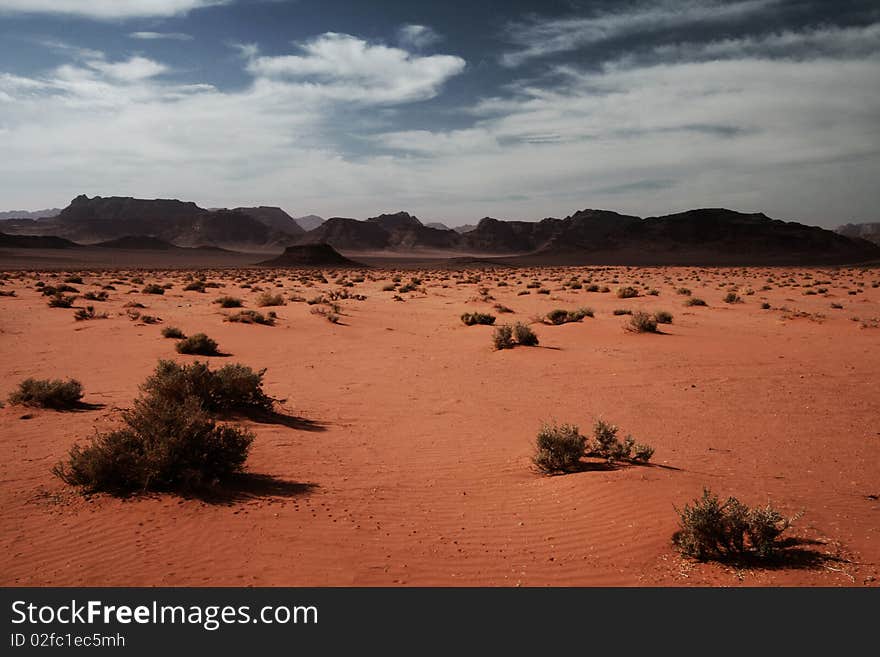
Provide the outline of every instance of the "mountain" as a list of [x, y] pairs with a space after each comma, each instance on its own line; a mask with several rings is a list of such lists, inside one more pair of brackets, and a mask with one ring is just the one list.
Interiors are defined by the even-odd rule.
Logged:
[[281, 256], [258, 263], [259, 265], [275, 267], [307, 267], [316, 266], [339, 267], [361, 267], [365, 266], [341, 255], [329, 244], [314, 244], [298, 245], [287, 247]]
[[837, 228], [836, 232], [847, 237], [855, 239], [863, 239], [871, 242], [880, 245], [880, 222], [870, 222], [872, 223], [846, 224]]
[[0, 248], [24, 248], [47, 249], [56, 249], [77, 248], [81, 246], [69, 240], [54, 236], [12, 235], [0, 232]]
[[440, 222], [431, 222], [424, 225], [428, 226], [427, 227], [436, 229], [441, 230], [450, 230], [450, 228], [444, 224]]
[[240, 207], [232, 210], [243, 213], [254, 218], [273, 229], [286, 233], [293, 236], [299, 236], [306, 232], [295, 219], [279, 207], [263, 206], [257, 207]]
[[154, 237], [177, 246], [187, 247], [206, 246], [220, 246], [247, 249], [286, 246], [294, 240], [290, 234], [271, 227], [248, 213], [236, 210], [206, 210], [193, 203], [170, 199], [145, 200], [126, 197], [89, 197], [82, 195], [77, 197], [54, 220], [43, 222], [42, 230], [81, 242], [99, 242], [134, 235]]
[[477, 226], [473, 224], [464, 224], [464, 225], [453, 227], [453, 231], [454, 230], [459, 233], [466, 233], [476, 229]]
[[458, 234], [450, 230], [440, 230], [423, 225], [417, 218], [404, 211], [392, 214], [383, 214], [363, 221], [347, 218], [331, 218], [315, 229], [308, 232], [297, 241], [298, 244], [308, 244], [325, 243], [342, 250], [388, 250], [392, 251], [438, 249], [455, 249], [458, 244]]
[[51, 208], [53, 209], [48, 209], [33, 211], [18, 210], [8, 211], [0, 211], [0, 220], [15, 219], [30, 219], [37, 220], [47, 218], [55, 217], [61, 212], [61, 208]]
[[135, 236], [125, 236], [95, 244], [94, 246], [105, 248], [139, 250], [172, 250], [180, 248], [170, 243], [155, 237], [140, 235]]
[[318, 227], [324, 223], [324, 219], [318, 215], [309, 215], [294, 218], [295, 222], [305, 231], [309, 231]]

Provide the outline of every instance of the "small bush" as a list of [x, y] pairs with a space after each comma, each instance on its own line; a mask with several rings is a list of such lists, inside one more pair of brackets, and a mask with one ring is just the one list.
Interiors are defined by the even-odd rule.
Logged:
[[268, 292], [264, 292], [258, 296], [256, 302], [259, 307], [281, 306], [285, 305], [285, 300], [281, 294], [272, 294]]
[[672, 539], [682, 553], [700, 560], [740, 558], [752, 554], [762, 557], [771, 556], [779, 547], [777, 539], [792, 523], [794, 519], [786, 519], [769, 504], [762, 508], [751, 509], [734, 497], [729, 497], [723, 504], [718, 496], [704, 488], [702, 496], [678, 511], [680, 527]]
[[181, 339], [185, 339], [186, 337], [182, 330], [176, 327], [169, 326], [163, 328], [161, 332], [162, 336], [166, 338]]
[[206, 285], [204, 281], [200, 280], [196, 280], [189, 283], [182, 289], [185, 291], [195, 291], [203, 294], [206, 290]]
[[762, 309], [766, 310], [771, 308], [771, 304], [770, 304], [767, 302], [762, 302], [761, 306], [761, 310]]
[[509, 325], [496, 326], [492, 337], [495, 350], [509, 349], [514, 347], [515, 343], [513, 337], [513, 328]]
[[89, 491], [103, 491], [118, 494], [146, 491], [185, 491], [201, 489], [215, 484], [242, 469], [254, 437], [250, 432], [231, 426], [216, 424], [194, 398], [174, 399], [146, 397], [136, 401], [133, 408], [124, 413], [125, 428], [95, 436], [86, 447], [75, 445], [71, 448], [67, 460], [55, 466], [53, 473], [70, 485], [80, 486]]
[[160, 295], [164, 295], [166, 289], [157, 284], [147, 284], [142, 290], [143, 293], [148, 294]]
[[502, 304], [497, 303], [492, 307], [499, 313], [503, 314], [507, 314], [514, 313], [514, 310]]
[[196, 398], [205, 410], [212, 413], [226, 413], [234, 411], [270, 411], [275, 401], [263, 391], [262, 380], [266, 370], [255, 371], [249, 367], [239, 364], [226, 365], [216, 370], [211, 370], [206, 363], [197, 361], [188, 365], [182, 365], [169, 360], [160, 360], [153, 375], [148, 378], [141, 387], [144, 394], [171, 400], [192, 397]]
[[611, 313], [615, 316], [632, 315], [633, 311], [629, 309], [616, 309]]
[[658, 311], [654, 313], [654, 318], [658, 324], [671, 324], [673, 320], [673, 315], [666, 311]]
[[176, 346], [177, 352], [183, 354], [213, 356], [219, 354], [218, 345], [215, 341], [202, 332], [191, 336], [180, 341]]
[[524, 346], [537, 346], [539, 343], [539, 339], [529, 326], [521, 322], [517, 322], [513, 327], [513, 331], [514, 337], [517, 343]]
[[633, 313], [629, 321], [623, 326], [627, 331], [637, 333], [657, 333], [657, 320], [651, 315], [642, 311], [638, 311]]
[[461, 316], [461, 320], [466, 326], [479, 325], [493, 325], [496, 319], [493, 315], [485, 313], [463, 313]]
[[83, 296], [84, 300], [104, 302], [108, 300], [108, 293], [102, 290], [96, 292], [92, 291], [86, 292]]
[[621, 441], [618, 437], [618, 427], [599, 419], [594, 426], [593, 440], [587, 453], [588, 456], [606, 459], [610, 462], [621, 461], [628, 461], [645, 463], [649, 461], [654, 454], [654, 450], [650, 445], [636, 443], [632, 436], [627, 436]]
[[226, 321], [238, 323], [257, 324], [272, 326], [275, 324], [275, 317], [271, 315], [269, 316], [265, 316], [260, 312], [253, 310], [244, 310], [231, 314], [226, 317]]
[[74, 319], [77, 321], [81, 321], [95, 319], [107, 319], [107, 313], [96, 313], [94, 306], [86, 306], [88, 307], [78, 309], [74, 314]]
[[638, 296], [638, 292], [637, 289], [631, 286], [625, 286], [617, 289], [616, 294], [618, 298], [633, 298]]
[[729, 304], [742, 303], [742, 300], [740, 296], [734, 292], [729, 292], [723, 297], [723, 301]]
[[546, 473], [566, 472], [576, 469], [585, 453], [586, 447], [586, 438], [580, 434], [577, 426], [566, 424], [548, 424], [544, 423], [538, 433], [536, 439], [536, 450], [533, 456], [533, 463], [542, 471]]
[[48, 303], [48, 307], [59, 308], [70, 308], [75, 300], [76, 296], [67, 296], [59, 293], [50, 297]]
[[685, 301], [684, 305], [688, 307], [699, 306], [707, 306], [707, 303], [702, 299], [695, 297], [690, 297]]
[[81, 383], [75, 379], [61, 380], [40, 380], [29, 377], [20, 383], [18, 389], [9, 396], [8, 400], [10, 404], [54, 409], [59, 410], [73, 408], [78, 405], [83, 395], [83, 388]]
[[242, 307], [243, 303], [241, 299], [235, 297], [227, 296], [222, 296], [215, 299], [214, 303], [219, 304], [221, 308], [237, 308]]
[[549, 312], [544, 318], [544, 322], [555, 325], [559, 325], [571, 322], [579, 322], [585, 317], [594, 317], [594, 311], [590, 308], [585, 308], [575, 310], [555, 309]]

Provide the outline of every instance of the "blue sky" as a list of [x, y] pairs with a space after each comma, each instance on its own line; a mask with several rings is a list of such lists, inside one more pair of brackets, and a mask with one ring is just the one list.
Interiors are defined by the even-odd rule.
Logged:
[[880, 221], [880, 9], [875, 2], [819, 2], [807, 0], [687, 0], [682, 2], [534, 1], [435, 2], [315, 0], [0, 0], [0, 209], [64, 206], [76, 194], [182, 198], [207, 206], [280, 205], [292, 214], [365, 217], [405, 208], [424, 220], [460, 224], [488, 216], [530, 220], [565, 215], [582, 208], [607, 208], [644, 216], [717, 205], [830, 227], [852, 220]]

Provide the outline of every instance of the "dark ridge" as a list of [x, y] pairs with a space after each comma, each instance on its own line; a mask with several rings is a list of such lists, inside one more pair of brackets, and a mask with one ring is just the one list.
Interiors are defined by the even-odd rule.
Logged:
[[180, 248], [170, 243], [155, 237], [143, 235], [137, 235], [135, 236], [125, 236], [95, 244], [94, 246], [105, 248], [141, 250], [175, 250]]
[[0, 247], [13, 248], [56, 249], [79, 248], [81, 245], [66, 239], [55, 236], [31, 235], [11, 235], [4, 233], [0, 233]]
[[278, 257], [257, 263], [259, 265], [273, 267], [322, 267], [326, 266], [339, 267], [365, 267], [365, 265], [351, 260], [343, 256], [328, 244], [308, 244], [287, 247], [284, 252]]

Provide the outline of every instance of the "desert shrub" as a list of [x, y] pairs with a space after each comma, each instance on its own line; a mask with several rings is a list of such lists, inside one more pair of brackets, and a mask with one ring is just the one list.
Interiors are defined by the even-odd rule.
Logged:
[[86, 292], [83, 296], [84, 299], [92, 301], [101, 301], [99, 302], [107, 301], [108, 297], [108, 293], [102, 290], [97, 292], [91, 291]]
[[761, 309], [765, 309], [763, 310], [770, 309], [772, 305], [767, 302], [762, 302], [761, 307]]
[[652, 457], [655, 451], [653, 447], [645, 444], [636, 443], [633, 447], [632, 454], [632, 460], [639, 462], [648, 462]]
[[219, 304], [221, 308], [235, 308], [242, 307], [243, 303], [241, 299], [235, 297], [229, 296], [222, 296], [215, 299], [214, 303]]
[[632, 315], [633, 311], [629, 309], [616, 309], [611, 313], [615, 316], [630, 315]]
[[161, 332], [162, 336], [166, 338], [181, 339], [187, 338], [183, 331], [176, 327], [169, 326], [163, 328]]
[[586, 438], [580, 434], [577, 426], [566, 424], [544, 423], [538, 433], [536, 439], [536, 448], [533, 458], [533, 463], [542, 471], [547, 473], [564, 472], [576, 469], [585, 453], [586, 445]]
[[218, 344], [204, 333], [198, 333], [184, 339], [177, 343], [176, 348], [179, 354], [204, 355], [209, 356], [218, 355]]
[[182, 365], [169, 360], [160, 360], [153, 375], [148, 378], [140, 388], [145, 394], [170, 400], [195, 397], [206, 411], [214, 413], [225, 413], [233, 411], [270, 411], [275, 401], [263, 392], [262, 381], [265, 370], [256, 371], [246, 366], [239, 364], [226, 365], [216, 370], [211, 370], [206, 363], [197, 361], [188, 365]]
[[163, 295], [165, 292], [165, 288], [157, 284], [147, 284], [142, 290], [143, 293], [148, 294]]
[[583, 307], [575, 310], [555, 309], [547, 313], [543, 322], [555, 325], [559, 325], [570, 322], [576, 322], [580, 321], [585, 317], [594, 317], [594, 311], [590, 308]]
[[496, 319], [493, 315], [485, 313], [480, 313], [463, 313], [461, 316], [461, 320], [465, 325], [470, 326], [479, 324], [482, 325], [493, 325]]
[[741, 297], [735, 292], [729, 292], [723, 297], [723, 301], [728, 304], [741, 303], [742, 301]]
[[70, 485], [80, 486], [89, 491], [104, 491], [117, 494], [145, 491], [184, 491], [200, 489], [217, 483], [242, 469], [254, 437], [250, 432], [227, 425], [218, 425], [202, 408], [195, 398], [172, 399], [151, 396], [138, 399], [123, 415], [125, 426], [117, 430], [97, 435], [85, 446], [73, 445], [66, 461], [55, 466], [53, 473]]
[[638, 333], [657, 333], [657, 321], [651, 314], [641, 311], [637, 311], [631, 316], [629, 321], [623, 327], [628, 331]]
[[259, 312], [254, 310], [243, 310], [236, 313], [231, 314], [226, 317], [226, 321], [231, 322], [239, 323], [258, 324], [272, 326], [275, 324], [275, 317], [271, 315], [270, 316], [266, 316]]
[[676, 291], [677, 294], [687, 296], [691, 296], [692, 292], [689, 288], [683, 287], [679, 287]]
[[84, 308], [77, 309], [73, 316], [76, 321], [81, 321], [95, 319], [103, 319], [107, 318], [107, 313], [96, 313], [94, 306], [91, 305]]
[[383, 285], [382, 290], [383, 291], [392, 291], [396, 290], [397, 286], [395, 283], [390, 283]]
[[506, 325], [497, 326], [494, 331], [492, 336], [494, 348], [498, 350], [513, 348], [515, 345], [513, 337], [513, 327]]
[[60, 293], [50, 296], [48, 303], [48, 307], [59, 308], [70, 308], [75, 300], [76, 296], [66, 296]]
[[513, 334], [517, 344], [525, 346], [537, 346], [539, 343], [539, 339], [529, 326], [521, 322], [516, 322], [513, 327]]
[[587, 452], [588, 456], [605, 459], [610, 462], [621, 461], [648, 462], [654, 453], [654, 449], [649, 445], [636, 443], [632, 436], [627, 435], [622, 441], [618, 436], [618, 427], [599, 419], [594, 426], [593, 436]]
[[281, 294], [273, 294], [268, 292], [264, 292], [258, 296], [256, 302], [259, 307], [280, 306], [285, 305], [285, 300]]
[[83, 280], [81, 276], [77, 275], [71, 275], [64, 278], [64, 282], [66, 283], [83, 284]]
[[762, 508], [751, 509], [734, 497], [729, 497], [723, 502], [708, 489], [704, 489], [701, 497], [686, 505], [682, 510], [678, 510], [680, 527], [672, 539], [682, 553], [700, 560], [740, 558], [753, 553], [761, 557], [770, 557], [779, 546], [777, 539], [791, 524], [792, 520], [785, 518], [769, 504]]
[[317, 306], [312, 308], [310, 312], [315, 315], [322, 316], [328, 321], [335, 324], [340, 324], [341, 318], [338, 313], [340, 309], [339, 305], [333, 304], [332, 307]]
[[656, 311], [654, 314], [654, 318], [658, 324], [671, 324], [673, 320], [673, 315], [666, 311]]
[[618, 298], [632, 298], [638, 296], [638, 292], [635, 287], [629, 286], [625, 286], [617, 289], [616, 294]]
[[183, 289], [185, 291], [195, 291], [203, 294], [206, 290], [206, 286], [205, 281], [200, 280], [196, 280], [187, 284]]
[[505, 314], [514, 313], [514, 310], [500, 303], [496, 303], [493, 307], [498, 313]]
[[75, 379], [61, 380], [41, 380], [29, 378], [21, 382], [16, 390], [9, 396], [8, 400], [11, 404], [54, 409], [59, 410], [73, 408], [77, 406], [83, 395], [83, 388], [81, 383]]
[[685, 301], [684, 305], [688, 307], [697, 306], [707, 306], [706, 302], [702, 299], [695, 297], [690, 297]]
[[536, 294], [548, 295], [550, 294], [550, 290], [546, 288], [541, 288], [536, 290]]

